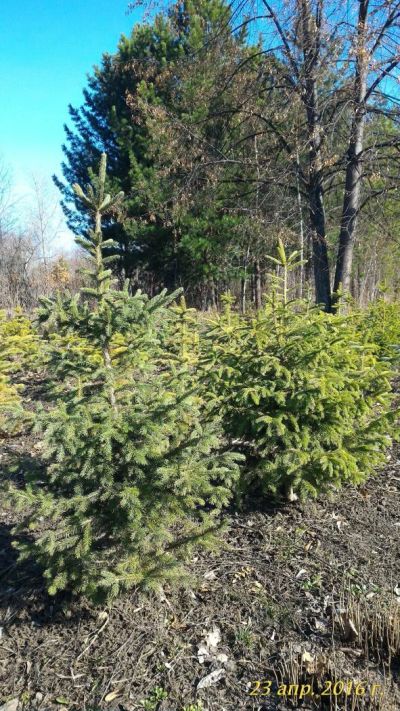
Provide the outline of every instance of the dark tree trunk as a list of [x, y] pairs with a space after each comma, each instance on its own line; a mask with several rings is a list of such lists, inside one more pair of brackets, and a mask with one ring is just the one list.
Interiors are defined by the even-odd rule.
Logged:
[[211, 305], [214, 310], [217, 310], [218, 306], [217, 299], [217, 295], [215, 282], [213, 278], [210, 281], [210, 289]]
[[331, 300], [330, 277], [328, 253], [325, 232], [326, 232], [325, 213], [323, 201], [323, 189], [319, 178], [314, 182], [311, 178], [310, 185], [310, 219], [312, 243], [313, 267], [314, 271], [315, 291], [315, 299], [317, 304], [324, 304], [325, 310], [330, 311], [331, 307]]
[[317, 304], [323, 304], [328, 312], [331, 308], [331, 295], [329, 265], [326, 237], [326, 225], [323, 195], [323, 172], [321, 152], [322, 148], [322, 130], [318, 102], [318, 65], [320, 42], [319, 34], [320, 28], [312, 14], [309, 0], [302, 0], [301, 7], [301, 17], [303, 32], [303, 44], [304, 66], [306, 79], [304, 84], [303, 101], [306, 109], [309, 150], [309, 179], [308, 183], [310, 227], [312, 242], [313, 263], [315, 284], [315, 296]]
[[306, 260], [304, 277], [305, 279], [305, 287], [307, 295], [310, 291], [312, 278], [312, 266], [313, 262], [312, 253], [312, 241], [311, 232], [308, 226], [306, 232], [305, 255], [305, 260]]

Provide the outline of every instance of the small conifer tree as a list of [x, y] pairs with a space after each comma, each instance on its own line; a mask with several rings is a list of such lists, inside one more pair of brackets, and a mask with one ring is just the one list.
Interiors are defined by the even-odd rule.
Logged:
[[0, 343], [0, 437], [3, 437], [15, 426], [15, 422], [19, 420], [22, 414], [20, 399], [17, 388], [10, 383], [9, 375], [10, 365], [10, 358], [14, 352], [13, 348], [2, 340]]
[[248, 465], [245, 486], [254, 485], [256, 479], [261, 490], [284, 492], [291, 499], [297, 495], [316, 494], [347, 482], [359, 483], [384, 459], [396, 413], [390, 409], [391, 401], [390, 369], [376, 357], [374, 344], [362, 342], [357, 327], [357, 319], [351, 316], [330, 315], [304, 301], [291, 300], [288, 288], [288, 272], [298, 267], [298, 254], [287, 256], [281, 242], [277, 258], [272, 258], [278, 269], [273, 290], [264, 307], [252, 316], [243, 317], [232, 311], [230, 298], [226, 299], [225, 312], [212, 322], [203, 343], [202, 364], [215, 409], [223, 413], [225, 428], [235, 446], [246, 453]]
[[177, 296], [164, 293], [150, 299], [140, 292], [130, 296], [127, 283], [122, 291], [114, 289], [110, 265], [114, 257], [108, 253], [113, 244], [111, 240], [103, 240], [101, 222], [104, 215], [116, 209], [123, 197], [121, 193], [113, 197], [105, 193], [107, 159], [103, 154], [98, 178], [84, 191], [76, 185], [74, 190], [93, 217], [94, 229], [78, 242], [89, 255], [90, 265], [85, 272], [91, 284], [75, 297], [65, 295], [43, 301], [40, 316], [42, 323], [51, 323], [54, 336], [50, 338], [48, 368], [52, 378], [51, 396], [54, 405], [40, 416], [40, 427], [44, 434], [44, 456], [47, 466], [44, 478], [15, 494], [30, 507], [28, 521], [31, 528], [41, 526], [33, 544], [19, 546], [22, 556], [34, 555], [42, 564], [50, 593], [65, 589], [83, 593], [96, 600], [115, 597], [120, 591], [143, 581], [150, 583], [171, 574], [193, 545], [211, 539], [217, 526], [221, 509], [228, 503], [233, 482], [237, 474], [237, 456], [223, 451], [218, 422], [209, 418], [185, 357], [186, 343], [182, 340], [181, 353], [172, 358], [168, 346], [171, 330], [179, 333], [179, 315], [169, 306]]
[[376, 344], [376, 348], [379, 358], [391, 364], [397, 369], [400, 364], [400, 304], [397, 302], [387, 302], [383, 296], [370, 304], [366, 310], [360, 312], [359, 317], [359, 329], [364, 339]]

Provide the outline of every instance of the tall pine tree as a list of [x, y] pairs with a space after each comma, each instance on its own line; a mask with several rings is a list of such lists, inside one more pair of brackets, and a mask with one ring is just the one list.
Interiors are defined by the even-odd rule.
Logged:
[[[108, 183], [112, 191], [125, 191], [124, 219], [115, 224], [105, 218], [103, 225], [104, 234], [116, 242], [115, 250], [119, 257], [115, 267], [134, 284], [148, 285], [148, 289], [185, 285], [194, 280], [208, 280], [214, 276], [216, 255], [223, 260], [227, 241], [232, 238], [232, 218], [212, 207], [206, 230], [198, 205], [192, 216], [190, 210], [181, 215], [174, 213], [171, 198], [171, 183], [165, 180], [165, 171], [157, 163], [158, 140], [143, 110], [145, 104], [178, 115], [188, 111], [187, 94], [181, 107], [176, 89], [181, 69], [181, 61], [200, 53], [214, 35], [221, 34], [215, 56], [221, 57], [227, 46], [236, 46], [240, 55], [243, 39], [232, 40], [229, 23], [230, 9], [224, 0], [184, 0], [172, 8], [168, 14], [157, 16], [152, 24], [135, 25], [130, 37], [122, 37], [115, 55], [105, 54], [100, 67], [96, 67], [84, 92], [84, 104], [79, 108], [70, 107], [72, 127], [65, 127], [67, 140], [63, 148], [66, 157], [61, 169], [67, 184], [55, 176], [55, 181], [63, 194], [63, 207], [72, 231], [83, 235], [88, 225], [88, 212], [69, 186], [75, 182], [82, 184], [97, 170], [101, 152], [105, 151], [109, 158]], [[216, 109], [210, 96], [210, 80], [204, 67], [197, 81], [193, 76], [191, 116], [200, 118]], [[210, 184], [204, 193], [203, 208], [209, 204], [214, 189]]]

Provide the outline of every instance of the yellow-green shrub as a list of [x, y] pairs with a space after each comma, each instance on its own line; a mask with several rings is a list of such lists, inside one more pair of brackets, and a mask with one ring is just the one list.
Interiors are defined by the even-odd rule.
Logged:
[[18, 309], [9, 317], [4, 310], [0, 311], [0, 437], [18, 430], [24, 418], [24, 414], [19, 393], [21, 386], [11, 380], [11, 375], [15, 381], [34, 361], [38, 354], [38, 339], [33, 329], [31, 321], [23, 314], [22, 310]]
[[365, 340], [376, 344], [377, 348], [377, 353], [380, 358], [396, 365], [400, 364], [400, 304], [396, 302], [391, 303], [386, 301], [383, 297], [370, 304], [366, 310], [360, 314], [360, 332]]

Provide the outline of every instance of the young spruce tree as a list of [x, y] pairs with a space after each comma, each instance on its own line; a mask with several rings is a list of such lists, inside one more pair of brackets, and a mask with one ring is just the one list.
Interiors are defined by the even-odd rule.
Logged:
[[247, 476], [243, 482], [244, 489], [253, 486], [253, 493], [281, 492], [291, 499], [298, 495], [315, 495], [346, 483], [360, 483], [378, 465], [385, 461], [385, 450], [396, 433], [396, 413], [391, 407], [391, 369], [375, 356], [376, 346], [362, 339], [357, 328], [357, 316], [329, 315], [305, 301], [290, 299], [288, 273], [299, 266], [298, 252], [288, 256], [280, 242], [277, 259], [271, 258], [280, 272], [271, 295], [256, 314], [242, 317], [231, 310], [231, 299], [227, 298], [225, 313], [213, 320], [202, 344], [202, 360], [210, 396], [214, 401], [214, 408], [223, 415], [226, 431], [232, 439], [232, 444], [247, 455]]
[[151, 300], [140, 292], [131, 296], [127, 284], [123, 290], [114, 290], [110, 264], [115, 257], [106, 254], [114, 246], [110, 240], [103, 241], [101, 224], [103, 215], [112, 213], [124, 197], [121, 193], [113, 197], [105, 194], [106, 158], [103, 154], [98, 177], [84, 191], [76, 184], [74, 190], [93, 217], [94, 229], [78, 242], [88, 254], [90, 266], [86, 273], [92, 284], [76, 297], [65, 296], [43, 302], [40, 318], [55, 334], [50, 339], [49, 371], [53, 380], [53, 407], [41, 416], [40, 426], [44, 432], [44, 455], [47, 465], [44, 481], [32, 482], [22, 495], [30, 510], [28, 518], [30, 526], [38, 529], [34, 543], [20, 548], [23, 556], [34, 555], [42, 565], [50, 593], [69, 588], [96, 600], [114, 598], [119, 592], [143, 581], [154, 582], [172, 573], [193, 544], [207, 541], [213, 537], [222, 507], [228, 503], [233, 481], [237, 475], [236, 457], [222, 450], [217, 422], [209, 418], [186, 358], [172, 357], [168, 346], [171, 332], [179, 334], [178, 313], [169, 307], [177, 295], [162, 293]]

